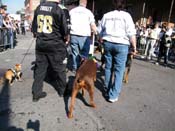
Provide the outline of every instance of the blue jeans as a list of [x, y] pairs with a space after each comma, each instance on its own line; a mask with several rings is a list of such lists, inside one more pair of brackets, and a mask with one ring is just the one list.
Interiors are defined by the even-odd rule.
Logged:
[[71, 43], [70, 43], [72, 51], [72, 68], [73, 70], [77, 70], [78, 66], [79, 68], [80, 63], [80, 59], [82, 55], [84, 56], [85, 54], [86, 56], [89, 49], [88, 48], [88, 44], [87, 42], [89, 38], [90, 37], [84, 36], [71, 35]]
[[[128, 48], [130, 46], [126, 45], [117, 43], [113, 43], [105, 41], [104, 43], [105, 57], [105, 87], [108, 92], [109, 99], [114, 99], [118, 97], [121, 91], [123, 76], [125, 68], [126, 58], [127, 60]], [[114, 75], [114, 80], [113, 78]]]

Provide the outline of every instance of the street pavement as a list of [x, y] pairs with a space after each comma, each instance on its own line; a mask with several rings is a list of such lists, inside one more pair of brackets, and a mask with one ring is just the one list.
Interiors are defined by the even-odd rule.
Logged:
[[[17, 63], [22, 63], [23, 78], [22, 82], [16, 82], [10, 87], [6, 87], [0, 84], [0, 131], [175, 131], [175, 66], [173, 62], [167, 69], [163, 65], [158, 66], [153, 64], [154, 60], [149, 62], [142, 59], [138, 56], [134, 59], [131, 71], [129, 75], [129, 84], [123, 84], [122, 92], [118, 102], [112, 103], [107, 102], [102, 95], [101, 91], [103, 87], [104, 73], [99, 70], [97, 72], [97, 80], [95, 84], [95, 101], [97, 108], [90, 108], [86, 103], [90, 99], [87, 92], [84, 99], [79, 94], [76, 100], [74, 113], [74, 119], [67, 119], [67, 113], [71, 97], [59, 97], [57, 93], [52, 86], [45, 82], [43, 90], [47, 92], [47, 97], [36, 102], [32, 102], [31, 88], [33, 80], [33, 73], [31, 69], [32, 67], [31, 63], [35, 60], [35, 39], [32, 38], [32, 35], [29, 31], [26, 36], [20, 35], [17, 36], [17, 45], [14, 49], [10, 49], [0, 52], [0, 75], [2, 76], [6, 69], [12, 68]], [[73, 79], [73, 74], [69, 72], [67, 75], [69, 80]], [[97, 58], [100, 58], [100, 54], [96, 54]], [[72, 85], [70, 82], [69, 86], [71, 89]]]

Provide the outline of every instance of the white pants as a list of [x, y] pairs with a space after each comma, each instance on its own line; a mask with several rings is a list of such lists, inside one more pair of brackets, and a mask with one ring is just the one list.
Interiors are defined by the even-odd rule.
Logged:
[[154, 53], [156, 41], [155, 39], [151, 39], [149, 38], [147, 42], [146, 49], [145, 50], [145, 54], [147, 57], [151, 57], [154, 56]]

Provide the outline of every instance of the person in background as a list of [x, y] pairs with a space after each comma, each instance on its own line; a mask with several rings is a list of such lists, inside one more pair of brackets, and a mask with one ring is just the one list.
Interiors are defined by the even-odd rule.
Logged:
[[24, 35], [26, 34], [25, 23], [24, 25], [24, 20], [22, 20], [21, 23], [20, 28], [21, 26], [21, 34]]
[[[68, 39], [69, 39], [68, 42], [70, 39], [70, 17], [68, 8], [66, 8], [63, 4], [59, 4], [59, 6], [62, 10], [63, 8], [64, 14], [65, 14], [68, 27], [68, 34], [69, 32]], [[71, 67], [70, 64], [71, 66], [71, 62], [70, 61], [72, 57], [72, 52], [71, 48], [70, 43], [67, 43], [67, 67], [66, 72], [68, 72]]]
[[16, 33], [19, 34], [20, 34], [19, 24], [18, 20], [15, 20], [14, 22], [16, 29]]
[[81, 56], [82, 54], [86, 54], [88, 53], [84, 53], [83, 50], [86, 49], [86, 52], [89, 52], [89, 49], [90, 45], [89, 38], [91, 36], [91, 32], [92, 32], [96, 34], [97, 32], [96, 30], [96, 26], [94, 16], [90, 10], [86, 8], [87, 2], [87, 0], [80, 0], [79, 2], [79, 6], [74, 8], [69, 12], [70, 16], [70, 38], [70, 42], [72, 50], [72, 69], [71, 69], [73, 73], [75, 73], [80, 64]]
[[7, 33], [6, 31], [7, 38], [7, 42], [5, 42], [7, 46], [9, 44], [11, 49], [15, 48], [14, 47], [14, 33], [13, 35], [14, 28], [12, 23], [12, 19], [10, 18], [8, 14], [6, 15], [5, 16], [3, 21], [3, 25], [6, 29], [7, 27]]
[[2, 28], [3, 24], [3, 17], [2, 12], [3, 10], [1, 5], [0, 7], [0, 28]]
[[173, 27], [169, 24], [167, 28], [167, 30], [165, 34], [167, 35], [165, 36], [171, 37], [171, 36], [173, 32]]
[[164, 66], [167, 67], [168, 63], [168, 59], [170, 48], [172, 44], [171, 36], [173, 31], [171, 26], [169, 25], [167, 29], [166, 26], [162, 26], [162, 29], [160, 33], [161, 34], [160, 37], [159, 51], [158, 53], [157, 62], [154, 64], [158, 65], [160, 64], [162, 56], [164, 57]]
[[3, 18], [2, 32], [2, 34], [1, 34], [3, 38], [2, 37], [3, 41], [3, 47], [5, 50], [8, 46], [8, 41], [9, 35], [8, 37], [9, 32], [8, 34], [8, 28], [6, 27], [5, 18], [7, 18], [7, 12], [6, 14], [7, 6], [5, 5], [1, 5], [1, 14]]
[[[136, 31], [134, 23], [132, 18], [130, 14], [127, 12], [125, 10], [126, 1], [124, 0], [113, 0], [113, 3], [116, 9], [105, 14], [104, 15], [101, 21], [101, 23], [98, 27], [98, 31], [100, 35], [100, 39], [101, 43], [104, 43], [105, 61], [105, 90], [104, 88], [106, 99], [110, 102], [114, 102], [118, 101], [119, 96], [121, 92], [122, 86], [122, 82], [125, 66], [126, 61], [128, 53], [129, 46], [131, 45], [133, 54], [136, 54]], [[114, 80], [113, 78], [114, 75]]]
[[142, 29], [140, 33], [139, 43], [141, 51], [141, 55], [143, 55], [145, 50], [146, 44], [147, 43], [148, 31], [145, 26], [142, 26]]
[[3, 41], [3, 29], [2, 31], [3, 23], [3, 17], [2, 12], [3, 10], [1, 5], [0, 7], [0, 45], [4, 43], [2, 43]]
[[151, 29], [149, 33], [147, 42], [145, 52], [146, 57], [148, 60], [153, 59], [151, 58], [157, 56], [154, 54], [155, 48], [157, 45], [159, 38], [159, 34], [161, 30], [159, 27], [159, 23], [156, 23], [153, 29]]
[[48, 67], [51, 67], [53, 72], [52, 76], [54, 76], [54, 81], [56, 82], [57, 86], [56, 91], [57, 89], [58, 94], [62, 97], [66, 88], [66, 69], [67, 61], [65, 60], [67, 55], [66, 46], [66, 45], [68, 38], [68, 28], [65, 15], [63, 11], [59, 6], [59, 4], [60, 0], [48, 0], [45, 2], [40, 4], [36, 9], [34, 14], [34, 18], [32, 24], [32, 31], [34, 35], [35, 37], [36, 35], [36, 63], [34, 73], [34, 81], [32, 87], [33, 101], [35, 102], [42, 98], [46, 97], [46, 92], [43, 92], [43, 82], [46, 76]]

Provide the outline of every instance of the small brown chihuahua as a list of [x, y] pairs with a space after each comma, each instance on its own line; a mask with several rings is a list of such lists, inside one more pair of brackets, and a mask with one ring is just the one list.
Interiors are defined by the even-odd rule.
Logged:
[[11, 86], [12, 86], [14, 80], [21, 81], [22, 74], [21, 69], [22, 69], [21, 64], [16, 64], [14, 68], [15, 69], [9, 69], [5, 72], [4, 77], [0, 78], [0, 84], [7, 82], [5, 83]]

